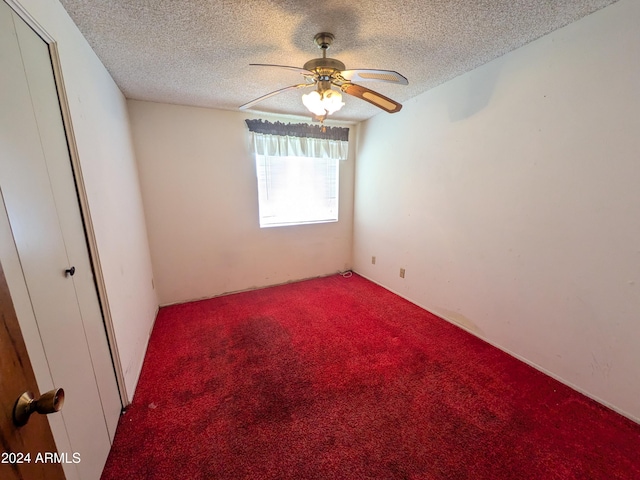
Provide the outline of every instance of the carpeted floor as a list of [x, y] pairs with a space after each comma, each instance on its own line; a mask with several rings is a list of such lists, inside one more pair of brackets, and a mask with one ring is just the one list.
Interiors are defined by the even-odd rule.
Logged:
[[121, 420], [102, 479], [626, 479], [640, 479], [640, 426], [592, 401], [474, 337], [357, 275], [347, 278], [338, 275], [160, 309], [134, 400]]

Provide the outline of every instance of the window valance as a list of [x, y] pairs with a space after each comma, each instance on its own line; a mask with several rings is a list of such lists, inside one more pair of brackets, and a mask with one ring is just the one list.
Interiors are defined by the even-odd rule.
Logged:
[[341, 127], [332, 127], [316, 125], [312, 125], [304, 123], [295, 124], [278, 122], [274, 123], [258, 119], [255, 120], [247, 119], [246, 124], [251, 132], [273, 135], [303, 137], [342, 141], [348, 141], [349, 129]]
[[321, 126], [305, 124], [286, 124], [279, 122], [272, 123], [264, 120], [251, 120], [247, 119], [246, 122], [250, 132], [252, 148], [256, 155], [267, 156], [290, 156], [318, 158], [330, 158], [342, 160], [346, 160], [348, 156], [348, 128], [336, 127], [326, 127], [326, 133]]

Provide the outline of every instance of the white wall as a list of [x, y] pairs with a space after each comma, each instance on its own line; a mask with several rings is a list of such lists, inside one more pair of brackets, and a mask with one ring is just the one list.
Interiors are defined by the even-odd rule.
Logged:
[[57, 42], [84, 182], [86, 188], [91, 219], [94, 227], [100, 263], [102, 270], [129, 399], [132, 398], [144, 357], [148, 337], [154, 321], [158, 303], [152, 284], [152, 270], [137, 172], [130, 134], [126, 100], [58, 0], [20, 0], [20, 4]]
[[[380, 115], [361, 125], [357, 155], [354, 242], [354, 266], [355, 270], [519, 357], [632, 418], [640, 420], [640, 149], [640, 1], [623, 0], [407, 102], [399, 115]], [[399, 278], [399, 267], [406, 267], [406, 279]]]
[[[258, 219], [258, 204], [255, 165], [249, 147], [245, 119], [253, 116], [243, 113], [129, 100], [129, 110], [139, 168], [157, 290], [161, 304], [176, 303], [342, 271], [351, 268], [353, 184], [354, 155], [340, 165], [340, 209], [338, 222], [321, 224], [260, 229]], [[272, 121], [278, 120], [288, 123], [298, 123], [301, 119], [264, 117]]]

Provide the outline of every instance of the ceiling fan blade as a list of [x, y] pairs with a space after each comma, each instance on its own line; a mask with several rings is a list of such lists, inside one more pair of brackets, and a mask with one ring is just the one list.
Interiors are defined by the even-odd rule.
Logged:
[[354, 69], [352, 70], [345, 70], [340, 72], [341, 77], [350, 82], [353, 81], [357, 82], [368, 81], [377, 81], [393, 83], [403, 85], [408, 85], [408, 80], [403, 76], [397, 72], [388, 70], [366, 69]]
[[302, 84], [299, 84], [286, 87], [269, 93], [244, 104], [239, 107], [240, 110], [245, 110], [262, 101], [266, 99], [276, 95], [287, 91], [301, 88], [310, 87], [316, 85], [313, 83], [306, 83]]
[[314, 73], [306, 69], [299, 67], [288, 66], [271, 64], [250, 64], [248, 65], [253, 66], [274, 67], [278, 68], [291, 70], [300, 73], [304, 75], [314, 75]]
[[395, 113], [401, 110], [402, 106], [401, 104], [379, 93], [356, 84], [347, 83], [340, 86], [342, 91], [350, 95], [352, 95], [368, 102], [390, 113]]

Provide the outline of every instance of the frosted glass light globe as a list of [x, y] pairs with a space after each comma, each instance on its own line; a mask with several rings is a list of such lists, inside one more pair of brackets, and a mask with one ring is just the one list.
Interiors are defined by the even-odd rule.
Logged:
[[306, 108], [313, 113], [318, 116], [330, 115], [341, 109], [343, 105], [341, 92], [329, 89], [325, 91], [322, 95], [317, 91], [313, 91], [307, 94], [302, 94], [302, 101]]

